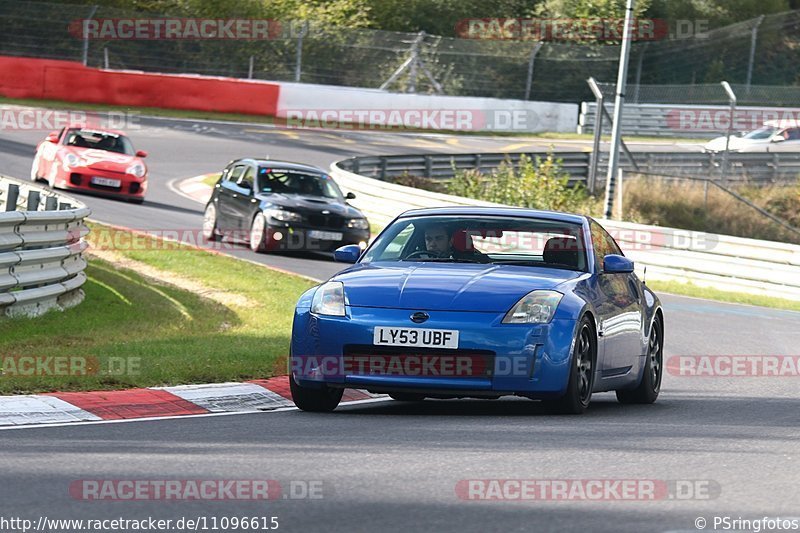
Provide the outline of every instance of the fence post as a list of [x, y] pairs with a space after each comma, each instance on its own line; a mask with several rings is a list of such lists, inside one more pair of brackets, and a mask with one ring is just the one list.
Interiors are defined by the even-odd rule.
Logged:
[[39, 206], [40, 198], [40, 193], [37, 191], [29, 191], [27, 199], [27, 211], [37, 211]]
[[623, 178], [624, 172], [622, 168], [618, 168], [617, 186], [618, 212], [618, 216], [617, 220], [623, 220]]
[[540, 50], [543, 44], [540, 40], [533, 48], [529, 59], [525, 93], [524, 100], [529, 100], [531, 91], [534, 68], [534, 64], [536, 56]]
[[387, 172], [388, 160], [387, 158], [382, 156], [381, 158], [380, 156], [380, 179], [381, 181], [385, 181]]
[[248, 75], [248, 79], [253, 79], [254, 63], [254, 57], [252, 54], [249, 59]]
[[109, 68], [109, 55], [108, 48], [104, 46], [103, 50], [104, 62], [104, 69], [108, 70]]
[[641, 76], [643, 63], [643, 59], [647, 48], [649, 44], [649, 40], [643, 44], [641, 52], [638, 57], [637, 66], [636, 78], [633, 97], [633, 102], [637, 104], [639, 103], [639, 93], [641, 81]]
[[296, 53], [295, 78], [295, 82], [299, 83], [301, 79], [302, 63], [302, 55], [303, 41], [305, 36], [308, 31], [309, 27], [309, 22], [305, 20], [302, 25], [298, 34], [298, 39]]
[[594, 195], [596, 187], [596, 178], [600, 154], [600, 147], [602, 132], [604, 113], [603, 115], [604, 97], [594, 78], [590, 77], [587, 81], [596, 99], [595, 126], [593, 141], [593, 146], [587, 180], [587, 188], [590, 194]]
[[8, 184], [8, 193], [5, 207], [6, 211], [14, 211], [16, 210], [19, 194], [19, 186], [16, 184]]
[[87, 18], [83, 22], [82, 26], [83, 32], [83, 43], [82, 58], [82, 62], [84, 66], [88, 66], [88, 50], [89, 46], [88, 33], [88, 21], [93, 18], [99, 6], [93, 5], [91, 10]]
[[746, 84], [746, 93], [749, 98], [754, 63], [757, 40], [758, 29], [764, 19], [764, 15], [762, 14], [753, 26], [751, 34], [751, 41], [747, 73]]
[[729, 149], [730, 138], [732, 133], [737, 98], [735, 94], [727, 81], [722, 81], [721, 84], [728, 96], [730, 104], [730, 111], [729, 124], [727, 130], [725, 149], [723, 155], [723, 159], [721, 173], [722, 174], [721, 179], [723, 186], [726, 182], [728, 169]]

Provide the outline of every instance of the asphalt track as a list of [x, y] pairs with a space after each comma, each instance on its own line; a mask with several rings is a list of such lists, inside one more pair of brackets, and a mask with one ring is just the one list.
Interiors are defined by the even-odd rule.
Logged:
[[[684, 377], [666, 373], [660, 399], [654, 406], [621, 406], [608, 394], [597, 395], [588, 414], [580, 417], [550, 416], [531, 401], [432, 401], [416, 404], [389, 401], [341, 407], [329, 416], [295, 411], [0, 431], [0, 517], [81, 519], [277, 516], [283, 531], [696, 531], [695, 519], [707, 519], [706, 530], [714, 530], [714, 516], [752, 519], [799, 516], [797, 481], [800, 468], [798, 377]], [[525, 150], [554, 144], [557, 149], [575, 149], [575, 143], [505, 138], [426, 136], [368, 132], [311, 132], [252, 125], [236, 125], [143, 118], [131, 135], [137, 147], [150, 152], [151, 186], [147, 201], [141, 206], [86, 196], [95, 220], [147, 230], [197, 229], [201, 225], [201, 206], [175, 193], [170, 186], [175, 180], [220, 169], [234, 157], [267, 155], [326, 167], [333, 160], [360, 154]], [[664, 295], [666, 319], [665, 359], [682, 355], [800, 355], [800, 314]], [[218, 501], [83, 501], [69, 495], [70, 482], [83, 479], [211, 479], [215, 480], [274, 479], [284, 487], [322, 481], [321, 499], [279, 499], [268, 502]], [[460, 481], [476, 479], [639, 480], [684, 487], [683, 492], [650, 501], [609, 500], [597, 501], [465, 501], [455, 491]], [[0, 171], [26, 179], [39, 132], [5, 131], [0, 132]], [[232, 254], [318, 278], [334, 274], [340, 267], [323, 256], [255, 256], [243, 247]]]

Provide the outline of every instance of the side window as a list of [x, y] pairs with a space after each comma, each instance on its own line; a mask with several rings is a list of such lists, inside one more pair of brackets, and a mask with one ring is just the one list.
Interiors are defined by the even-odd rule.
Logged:
[[592, 242], [595, 253], [595, 258], [599, 265], [601, 265], [604, 257], [610, 254], [623, 255], [619, 247], [611, 236], [596, 222], [593, 219], [590, 223]]
[[245, 187], [252, 189], [254, 188], [255, 172], [254, 168], [251, 166], [247, 166], [243, 177], [239, 181], [239, 185]]
[[787, 140], [800, 140], [800, 128], [792, 128], [787, 130]]
[[236, 165], [232, 170], [228, 172], [225, 180], [233, 183], [237, 183], [243, 172], [245, 167], [244, 165]]
[[398, 260], [403, 250], [415, 229], [414, 224], [410, 224], [400, 232], [386, 247], [381, 257], [382, 260]]

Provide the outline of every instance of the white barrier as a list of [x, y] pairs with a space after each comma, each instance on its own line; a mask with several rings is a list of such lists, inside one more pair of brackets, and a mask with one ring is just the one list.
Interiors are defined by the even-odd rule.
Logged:
[[[614, 235], [624, 252], [635, 261], [637, 272], [641, 275], [647, 266], [647, 279], [684, 282], [690, 281], [698, 286], [712, 287], [722, 290], [770, 296], [800, 301], [800, 246], [773, 242], [608, 220], [598, 219], [600, 223]], [[404, 211], [415, 208], [468, 205], [475, 206], [497, 206], [501, 205], [450, 195], [431, 192], [372, 179], [342, 169], [334, 162], [331, 166], [331, 175], [345, 192], [353, 192], [358, 196], [350, 202], [360, 209], [374, 222], [384, 225]]]
[[[37, 316], [53, 308], [67, 308], [79, 304], [85, 296], [81, 288], [87, 279], [84, 270], [87, 264], [82, 255], [88, 245], [84, 239], [89, 230], [83, 222], [90, 213], [89, 208], [73, 198], [54, 193], [44, 187], [12, 178], [0, 176], [0, 312], [9, 315]], [[12, 190], [20, 192], [16, 199], [12, 197], [13, 209], [6, 210]], [[48, 198], [51, 202], [49, 209], [42, 211], [38, 209], [48, 207]], [[20, 207], [26, 210], [15, 210]]]
[[[280, 92], [277, 115], [291, 124], [314, 126], [313, 117], [333, 123], [342, 122], [361, 122], [352, 112], [374, 111], [387, 113], [380, 121], [391, 120], [390, 112], [411, 122], [408, 126], [413, 126], [415, 121], [420, 121], [421, 129], [457, 129], [471, 131], [511, 131], [537, 133], [542, 132], [574, 132], [578, 119], [578, 104], [572, 104], [487, 98], [394, 93], [373, 89], [290, 83], [279, 82]], [[446, 127], [451, 119], [461, 122], [461, 127]], [[367, 123], [375, 122], [369, 114], [364, 114]], [[428, 120], [428, 128], [421, 122]]]

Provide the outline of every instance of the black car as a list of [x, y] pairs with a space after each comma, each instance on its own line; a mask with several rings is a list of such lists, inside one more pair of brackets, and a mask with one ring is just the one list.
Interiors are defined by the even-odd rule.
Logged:
[[205, 209], [203, 225], [203, 236], [209, 240], [218, 240], [223, 237], [249, 243], [251, 248], [256, 252], [305, 250], [330, 251], [343, 245], [356, 244], [364, 248], [370, 237], [369, 224], [362, 212], [346, 203], [356, 195], [349, 193], [345, 196], [334, 181], [325, 171], [311, 166], [274, 160], [245, 158], [233, 161], [227, 166], [214, 187], [212, 195]]

